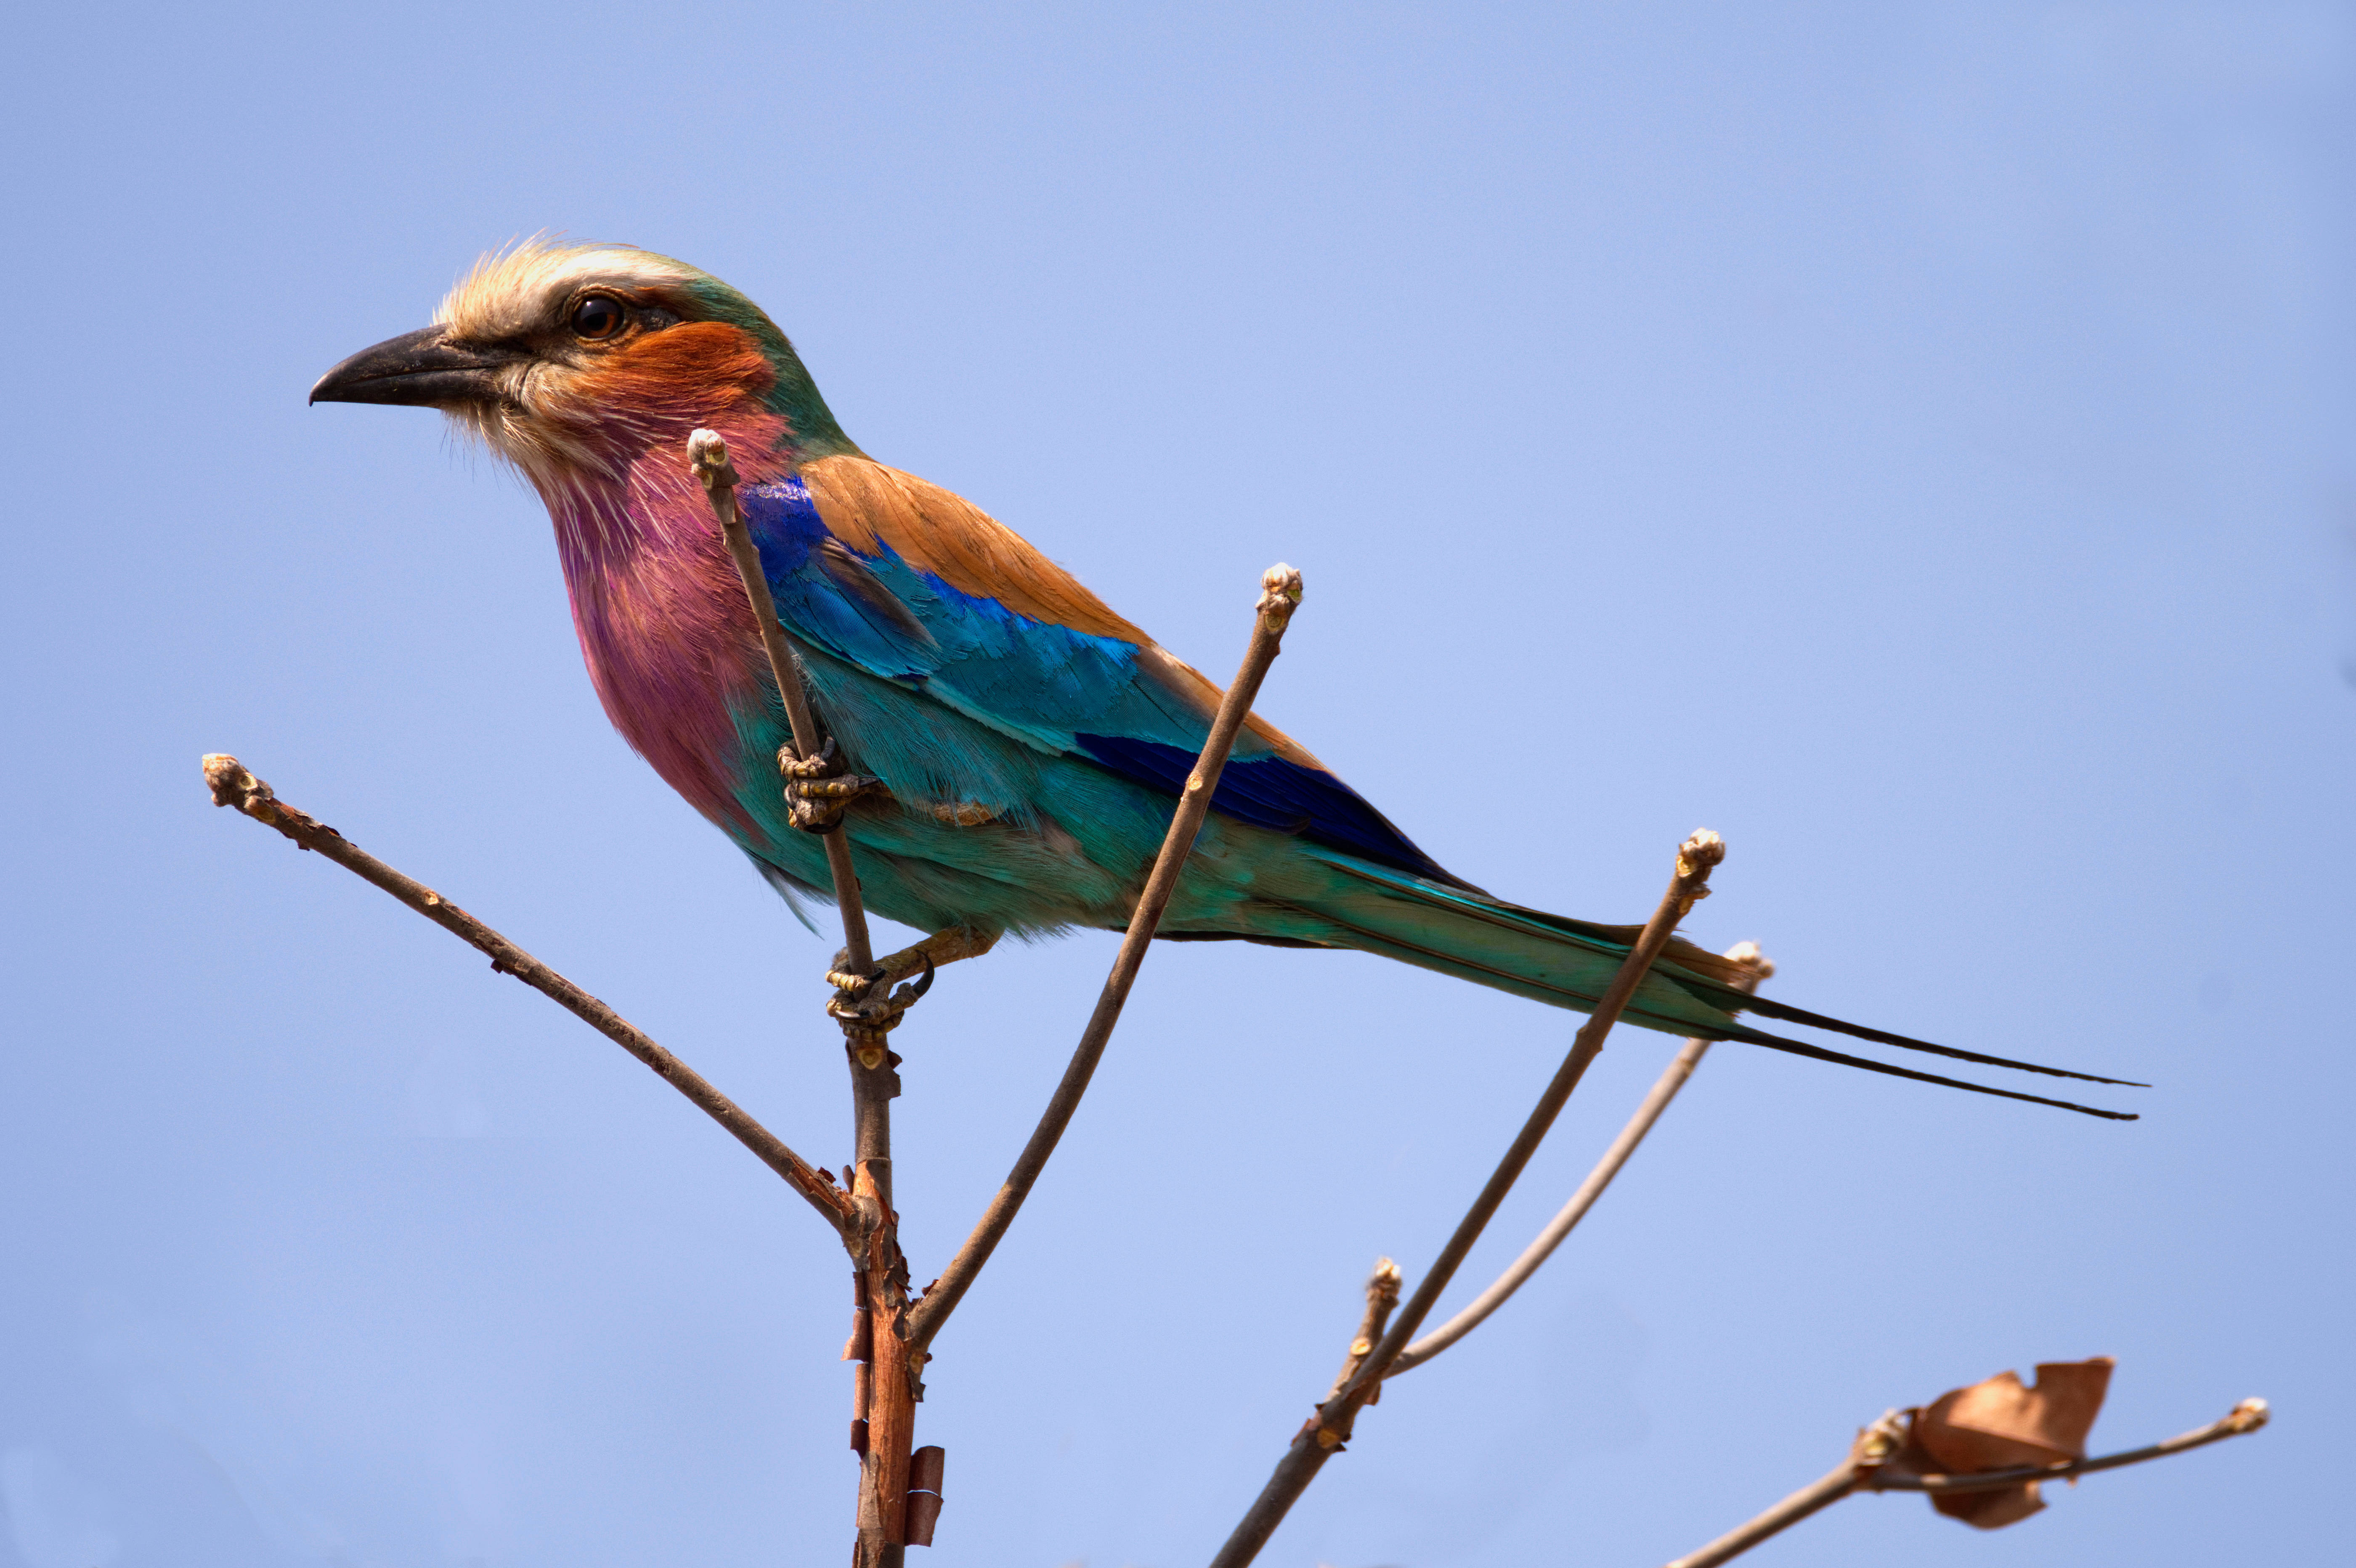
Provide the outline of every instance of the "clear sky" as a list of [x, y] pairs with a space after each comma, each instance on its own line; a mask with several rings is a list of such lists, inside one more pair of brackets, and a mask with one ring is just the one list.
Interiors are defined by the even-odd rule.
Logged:
[[[1375, 1409], [1264, 1559], [1273, 1564], [1658, 1563], [1820, 1474], [1879, 1412], [2040, 1359], [2120, 1358], [2099, 1447], [2148, 1442], [2265, 1393], [2280, 1413], [2263, 1435], [2083, 1485], [1994, 1541], [1898, 1498], [1849, 1502], [1752, 1561], [2180, 1564], [2333, 1554], [2356, 1419], [2349, 1231], [2351, 779], [2356, 757], [2355, 13], [2246, 0], [2233, 5], [1383, 7], [40, 6], [16, 13], [0, 76], [15, 315], [0, 395], [8, 421], [6, 1026], [0, 1083], [0, 1568], [836, 1563], [851, 1531], [845, 1264], [831, 1239], [760, 1166], [616, 1049], [356, 880], [205, 802], [198, 753], [235, 751], [287, 796], [460, 901], [615, 1003], [816, 1158], [845, 1157], [848, 1105], [814, 938], [610, 731], [583, 675], [539, 503], [423, 412], [303, 404], [328, 364], [416, 325], [479, 251], [540, 229], [636, 242], [703, 265], [766, 304], [870, 453], [972, 496], [1206, 670], [1232, 669], [1261, 567], [1301, 565], [1309, 596], [1262, 703], [1454, 870], [1516, 900], [1591, 919], [1642, 919], [1697, 823], [1732, 846], [1695, 936], [1763, 943], [1792, 1000], [1938, 1040], [2153, 1081], [2120, 1126], [1723, 1046], [1586, 1228], [1505, 1314]], [[948, 1449], [939, 1563], [1182, 1567], [1209, 1555], [1334, 1370], [1377, 1253], [1420, 1272], [1569, 1040], [1570, 1016], [1361, 956], [1213, 945], [1156, 951], [1088, 1104], [1012, 1237], [938, 1346], [919, 1438]], [[898, 1189], [918, 1280], [938, 1268], [1010, 1162], [1090, 1006], [1114, 939], [1093, 933], [953, 968], [904, 1031]], [[1486, 1278], [1553, 1211], [1676, 1045], [1617, 1036], [1469, 1273]]]

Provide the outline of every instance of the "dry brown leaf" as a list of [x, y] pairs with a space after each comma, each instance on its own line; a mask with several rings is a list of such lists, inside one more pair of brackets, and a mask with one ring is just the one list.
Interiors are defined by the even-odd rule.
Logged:
[[[2034, 1386], [2024, 1385], [2011, 1370], [1966, 1388], [1947, 1392], [1914, 1415], [1906, 1461], [1922, 1473], [1964, 1475], [2022, 1467], [2053, 1465], [2084, 1457], [2086, 1438], [2104, 1402], [2114, 1364], [2112, 1358], [2099, 1357], [2080, 1362], [2039, 1363]], [[1931, 1496], [1935, 1510], [1982, 1529], [2002, 1528], [2043, 1509], [2037, 1481], [1997, 1491]]]

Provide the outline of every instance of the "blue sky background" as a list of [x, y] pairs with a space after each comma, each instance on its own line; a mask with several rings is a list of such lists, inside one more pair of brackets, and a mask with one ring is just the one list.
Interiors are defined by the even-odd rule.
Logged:
[[[2241, 5], [1465, 7], [48, 6], [18, 13], [0, 69], [14, 275], [6, 574], [6, 1037], [0, 1066], [0, 1567], [835, 1563], [851, 1528], [844, 1263], [830, 1239], [761, 1167], [617, 1051], [357, 881], [205, 803], [198, 755], [233, 750], [283, 791], [604, 994], [816, 1158], [844, 1157], [848, 1097], [817, 976], [828, 953], [610, 732], [584, 678], [537, 501], [417, 411], [303, 406], [327, 365], [417, 324], [478, 251], [542, 228], [640, 243], [702, 264], [766, 303], [870, 452], [976, 498], [1205, 669], [1232, 669], [1262, 566], [1301, 565], [1310, 596], [1262, 704], [1462, 875], [1585, 918], [1641, 919], [1697, 823], [1732, 845], [1696, 936], [1764, 943], [1793, 1000], [1941, 1040], [2155, 1081], [2126, 1127], [1722, 1047], [1575, 1242], [1505, 1314], [1376, 1409], [1263, 1559], [1300, 1568], [1665, 1561], [1821, 1473], [1879, 1412], [2039, 1359], [2121, 1358], [2098, 1446], [2145, 1443], [2267, 1394], [2280, 1413], [2264, 1435], [2062, 1490], [2045, 1515], [1984, 1539], [1903, 1498], [1847, 1503], [1752, 1561], [2169, 1564], [2332, 1554], [2356, 1415], [2350, 1240], [2350, 790], [2356, 749], [2355, 16], [2346, 5]], [[949, 1453], [938, 1563], [1173, 1568], [1208, 1556], [1333, 1371], [1377, 1253], [1420, 1271], [1569, 1041], [1568, 1016], [1362, 957], [1202, 945], [1157, 951], [1087, 1106], [1013, 1236], [939, 1345], [920, 1436]], [[1088, 1008], [1114, 940], [1094, 933], [954, 969], [904, 1033], [898, 1188], [919, 1279], [945, 1259], [1013, 1155]], [[1469, 1273], [1499, 1267], [1572, 1187], [1675, 1044], [1617, 1037]]]

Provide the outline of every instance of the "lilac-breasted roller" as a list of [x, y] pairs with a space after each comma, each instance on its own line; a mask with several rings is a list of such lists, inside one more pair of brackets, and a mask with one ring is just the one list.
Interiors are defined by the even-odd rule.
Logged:
[[[844, 433], [785, 334], [744, 294], [693, 267], [631, 247], [533, 243], [486, 259], [446, 297], [434, 325], [354, 355], [318, 381], [311, 400], [440, 408], [523, 473], [552, 515], [579, 640], [604, 709], [629, 743], [789, 898], [829, 887], [821, 843], [791, 825], [774, 760], [788, 731], [747, 603], [685, 451], [696, 427], [723, 434], [744, 481], [738, 496], [783, 623], [804, 652], [809, 700], [851, 767], [879, 781], [843, 817], [869, 905], [922, 930], [1040, 934], [1076, 926], [1123, 930], [1221, 693], [1010, 529], [953, 493], [872, 460]], [[1548, 915], [1495, 899], [1439, 866], [1307, 750], [1255, 715], [1239, 739], [1161, 929], [1168, 936], [1367, 951], [1574, 1010], [1590, 1010], [1633, 940], [1633, 930]], [[1733, 1040], [2013, 1098], [2067, 1104], [1925, 1074], [1767, 1035], [1737, 1020], [1739, 1010], [1988, 1064], [2117, 1083], [1927, 1044], [1743, 994], [1735, 965], [1679, 941], [1644, 980], [1625, 1018], [1675, 1034]]]

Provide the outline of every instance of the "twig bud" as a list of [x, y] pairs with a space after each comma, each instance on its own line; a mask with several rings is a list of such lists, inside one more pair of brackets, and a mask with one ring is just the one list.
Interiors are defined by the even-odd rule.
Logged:
[[688, 444], [691, 468], [698, 481], [709, 491], [723, 487], [733, 487], [739, 483], [724, 439], [711, 429], [699, 428], [691, 434]]
[[1726, 853], [1726, 843], [1715, 831], [1698, 827], [1679, 848], [1676, 874], [1681, 877], [1690, 877], [1706, 873], [1723, 862]]
[[232, 754], [210, 753], [201, 758], [201, 767], [214, 804], [218, 806], [236, 806], [242, 811], [255, 795], [265, 800], [271, 797], [269, 787], [254, 777]]
[[1303, 581], [1300, 571], [1285, 563], [1280, 562], [1267, 570], [1262, 578], [1263, 592], [1255, 608], [1270, 632], [1282, 633], [1303, 594]]

